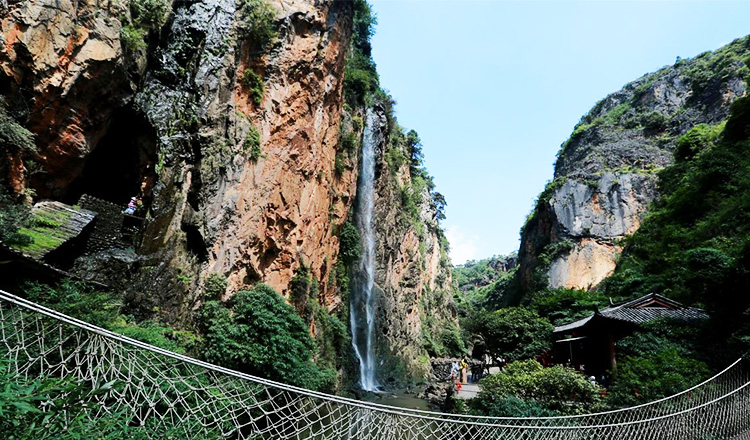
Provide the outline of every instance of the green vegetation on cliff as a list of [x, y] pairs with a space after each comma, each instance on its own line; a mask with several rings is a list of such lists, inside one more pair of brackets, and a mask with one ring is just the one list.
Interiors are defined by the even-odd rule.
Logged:
[[13, 114], [9, 110], [8, 106], [4, 97], [0, 96], [0, 149], [9, 153], [19, 153], [32, 154], [37, 151], [33, 134], [19, 123], [18, 121], [22, 115]]
[[720, 137], [716, 132], [722, 127], [697, 126], [678, 141], [676, 164], [659, 173], [662, 197], [655, 202], [640, 229], [625, 241], [625, 248], [614, 275], [607, 280], [603, 289], [607, 295], [636, 295], [658, 292], [687, 303], [705, 306], [712, 315], [716, 324], [713, 329], [718, 340], [728, 341], [731, 357], [750, 348], [750, 331], [743, 313], [750, 305], [750, 255], [750, 154], [750, 98], [741, 98], [732, 105], [731, 114]]
[[130, 17], [122, 17], [123, 25], [121, 32], [121, 39], [124, 47], [132, 51], [142, 50], [146, 48], [146, 44], [144, 40], [149, 31], [156, 31], [163, 26], [172, 10], [172, 5], [171, 1], [165, 0], [130, 0], [129, 5]]
[[31, 244], [33, 240], [30, 236], [21, 233], [22, 228], [30, 223], [31, 213], [29, 207], [22, 203], [18, 203], [5, 189], [1, 184], [0, 186], [0, 242], [9, 245], [14, 245], [18, 246]]

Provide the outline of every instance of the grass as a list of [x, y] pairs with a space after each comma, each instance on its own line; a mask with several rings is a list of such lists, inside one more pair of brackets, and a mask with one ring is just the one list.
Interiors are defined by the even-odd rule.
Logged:
[[18, 233], [23, 236], [30, 237], [33, 241], [29, 243], [13, 245], [13, 247], [27, 254], [37, 258], [58, 247], [66, 241], [69, 237], [58, 228], [64, 225], [73, 214], [72, 212], [62, 211], [51, 213], [42, 211], [34, 214], [28, 225], [19, 229]]
[[36, 256], [40, 256], [62, 244], [64, 240], [58, 236], [53, 235], [41, 228], [33, 228], [33, 229], [24, 227], [19, 229], [19, 234], [27, 236], [33, 239], [32, 243], [16, 246], [17, 248], [27, 254]]

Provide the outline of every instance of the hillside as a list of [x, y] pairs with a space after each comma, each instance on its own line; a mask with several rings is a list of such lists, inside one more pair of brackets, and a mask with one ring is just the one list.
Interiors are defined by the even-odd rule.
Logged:
[[536, 206], [522, 229], [519, 256], [519, 286], [507, 301], [516, 303], [523, 293], [550, 287], [561, 288], [592, 289], [613, 272], [621, 249], [620, 240], [637, 231], [650, 205], [659, 195], [658, 172], [674, 163], [673, 157], [679, 138], [698, 124], [715, 125], [725, 120], [734, 101], [746, 94], [750, 43], [750, 38], [742, 38], [714, 52], [707, 52], [693, 59], [679, 60], [673, 65], [646, 75], [600, 101], [581, 120], [558, 153], [554, 177], [539, 197]]

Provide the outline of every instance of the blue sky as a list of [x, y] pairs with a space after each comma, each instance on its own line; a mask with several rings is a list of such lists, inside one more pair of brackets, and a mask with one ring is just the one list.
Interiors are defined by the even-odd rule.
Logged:
[[561, 1], [369, 0], [379, 22], [373, 40], [373, 56], [380, 74], [382, 87], [390, 91], [397, 103], [396, 110], [400, 124], [421, 134], [427, 169], [448, 201], [446, 226], [454, 264], [518, 250], [520, 229], [539, 192], [552, 177], [555, 155], [578, 121], [597, 101], [646, 73], [674, 63], [677, 56], [687, 58], [719, 47], [750, 32], [750, 1]]

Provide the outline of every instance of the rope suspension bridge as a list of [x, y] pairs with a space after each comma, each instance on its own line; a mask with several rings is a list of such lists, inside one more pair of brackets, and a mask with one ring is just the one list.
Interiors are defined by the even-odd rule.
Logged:
[[271, 440], [405, 439], [428, 440], [508, 439], [538, 440], [669, 439], [682, 440], [750, 439], [750, 371], [745, 360], [740, 359], [710, 379], [678, 394], [639, 406], [587, 415], [527, 418], [507, 418], [461, 415], [398, 408], [359, 401], [312, 391], [244, 374], [148, 345], [51, 310], [0, 290], [0, 354], [12, 376], [21, 381], [42, 377], [53, 377], [75, 381], [78, 386], [101, 391], [89, 394], [84, 416], [92, 422], [113, 414], [126, 414], [131, 426], [148, 426], [154, 433], [165, 426], [177, 426], [183, 439], [219, 438]]

